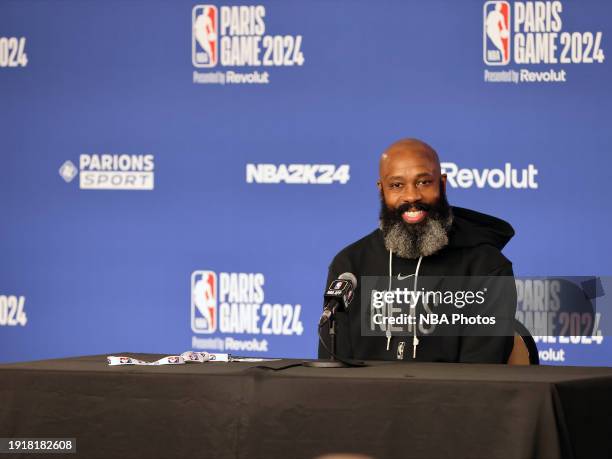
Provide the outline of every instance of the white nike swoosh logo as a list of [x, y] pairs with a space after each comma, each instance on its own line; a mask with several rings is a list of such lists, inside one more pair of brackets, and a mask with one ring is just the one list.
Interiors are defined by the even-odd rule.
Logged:
[[397, 279], [400, 280], [400, 281], [408, 278], [414, 276], [414, 274], [406, 275], [407, 276], [402, 276], [401, 273], [397, 275]]

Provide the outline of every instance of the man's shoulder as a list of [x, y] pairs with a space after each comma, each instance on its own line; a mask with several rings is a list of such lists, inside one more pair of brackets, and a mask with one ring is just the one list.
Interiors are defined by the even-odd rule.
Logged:
[[512, 272], [512, 263], [502, 252], [499, 248], [491, 244], [486, 244], [460, 249], [461, 255], [465, 264], [473, 274], [484, 275], [493, 275], [502, 272]]
[[375, 230], [356, 241], [348, 245], [339, 251], [336, 257], [342, 255], [348, 255], [361, 253], [365, 251], [370, 251], [376, 248], [384, 247], [382, 235], [380, 229], [375, 229]]
[[468, 209], [453, 206], [453, 225], [449, 235], [450, 239], [449, 249], [457, 250], [463, 260], [461, 264], [468, 270], [482, 274], [489, 274], [503, 268], [511, 267], [511, 263], [501, 251], [514, 235], [514, 230], [508, 222], [493, 216]]
[[377, 259], [380, 255], [385, 253], [384, 241], [380, 230], [376, 229], [370, 233], [345, 247], [336, 254], [332, 261], [331, 265], [342, 265], [344, 270], [355, 269], [362, 264], [368, 259]]

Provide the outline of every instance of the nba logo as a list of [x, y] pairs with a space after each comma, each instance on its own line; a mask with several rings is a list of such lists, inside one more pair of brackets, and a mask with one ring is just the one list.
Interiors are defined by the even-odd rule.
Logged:
[[341, 281], [337, 282], [333, 289], [340, 290], [343, 288], [343, 283], [344, 282]]
[[483, 54], [484, 62], [489, 65], [505, 65], [509, 63], [510, 59], [510, 6], [508, 1], [488, 1], [484, 4], [483, 15]]
[[192, 62], [195, 67], [212, 67], [217, 64], [218, 56], [218, 14], [217, 7], [213, 5], [196, 5], [192, 11]]
[[212, 333], [216, 331], [217, 327], [217, 277], [215, 273], [211, 271], [194, 271], [191, 277], [191, 327], [193, 332], [198, 333]]

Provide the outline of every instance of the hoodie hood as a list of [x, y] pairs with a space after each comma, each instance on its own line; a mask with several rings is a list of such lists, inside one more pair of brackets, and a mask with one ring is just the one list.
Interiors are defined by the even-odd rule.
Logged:
[[515, 234], [514, 230], [510, 224], [505, 221], [495, 217], [464, 208], [452, 206], [453, 217], [453, 221], [449, 236], [449, 247], [473, 247], [486, 244], [491, 245], [501, 250]]

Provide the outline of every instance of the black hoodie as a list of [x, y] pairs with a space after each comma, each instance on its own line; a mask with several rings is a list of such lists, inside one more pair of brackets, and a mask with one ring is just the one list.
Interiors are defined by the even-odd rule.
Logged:
[[[516, 306], [516, 294], [511, 263], [500, 251], [514, 235], [512, 227], [503, 220], [467, 209], [452, 206], [453, 222], [449, 235], [449, 244], [435, 254], [422, 259], [418, 276], [509, 276], [510, 284], [502, 296], [507, 317], [514, 317]], [[413, 361], [412, 337], [394, 336], [387, 351], [387, 338], [380, 336], [361, 336], [361, 315], [362, 311], [360, 285], [358, 287], [348, 311], [336, 314], [337, 334], [337, 353], [340, 357], [369, 360], [394, 360], [403, 358], [407, 361]], [[513, 336], [420, 336], [415, 361], [464, 362], [485, 363], [506, 363], [512, 349]], [[378, 229], [345, 248], [336, 255], [329, 268], [327, 286], [342, 273], [351, 272], [359, 279], [363, 276], [389, 276], [389, 253], [385, 247], [382, 232]], [[418, 260], [401, 258], [393, 254], [392, 259], [393, 279], [396, 275], [405, 276], [415, 273]], [[319, 345], [319, 358], [328, 358], [327, 352]], [[322, 329], [324, 340], [328, 335], [327, 329]], [[405, 352], [398, 352], [398, 346], [407, 348]]]

